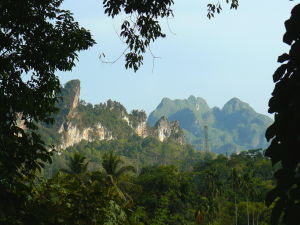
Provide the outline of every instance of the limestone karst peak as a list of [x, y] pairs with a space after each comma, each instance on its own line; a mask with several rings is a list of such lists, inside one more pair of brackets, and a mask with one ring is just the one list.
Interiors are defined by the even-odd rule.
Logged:
[[251, 107], [250, 107], [248, 103], [246, 103], [235, 97], [230, 100], [223, 106], [222, 111], [223, 113], [230, 114], [234, 112], [236, 112], [243, 109], [246, 109], [254, 111], [255, 110]]
[[211, 109], [203, 98], [199, 97], [195, 98], [192, 94], [188, 99], [179, 100], [181, 99], [170, 100], [165, 104], [151, 112], [148, 118], [148, 121], [151, 127], [164, 116], [170, 121], [178, 121], [180, 126], [183, 130], [186, 138], [187, 143], [191, 144], [198, 150], [202, 150], [204, 147], [203, 136], [204, 138], [204, 126], [207, 125], [211, 128], [209, 137], [211, 137], [210, 141], [210, 145], [213, 152], [219, 153], [242, 151], [255, 148], [266, 148], [268, 145], [264, 135], [267, 127], [272, 123], [272, 119], [267, 116], [257, 113], [246, 103], [237, 98], [233, 98], [226, 103], [222, 109], [215, 107]]

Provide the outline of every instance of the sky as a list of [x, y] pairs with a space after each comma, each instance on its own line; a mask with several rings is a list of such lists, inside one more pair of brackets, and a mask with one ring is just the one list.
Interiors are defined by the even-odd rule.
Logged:
[[153, 59], [148, 49], [144, 57], [144, 65], [135, 73], [132, 69], [125, 70], [125, 58], [124, 54], [115, 64], [102, 64], [99, 58], [99, 53], [104, 53], [106, 61], [115, 61], [122, 53], [126, 47], [119, 38], [116, 32], [120, 31], [121, 22], [125, 15], [113, 19], [104, 14], [102, 0], [65, 0], [61, 7], [74, 13], [74, 19], [79, 22], [80, 26], [90, 30], [97, 44], [88, 50], [79, 53], [79, 61], [71, 72], [56, 72], [62, 85], [73, 79], [79, 79], [81, 83], [81, 91], [80, 98], [93, 104], [103, 103], [109, 99], [120, 102], [129, 112], [134, 109], [143, 110], [149, 115], [158, 105], [164, 97], [171, 99], [186, 99], [191, 95], [204, 98], [211, 108], [215, 106], [222, 108], [226, 102], [235, 97], [249, 104], [256, 112], [274, 117], [268, 112], [268, 102], [274, 87], [272, 76], [279, 65], [277, 61], [278, 56], [289, 51], [289, 46], [282, 42], [282, 37], [285, 32], [284, 21], [288, 19], [292, 8], [300, 2], [297, 1], [279, 0], [239, 0], [239, 8], [231, 11], [225, 0], [219, 0], [223, 10], [210, 21], [207, 17], [207, 3], [218, 3], [214, 0], [174, 0], [175, 4], [171, 7], [174, 13], [174, 18], [159, 20], [166, 37], [159, 39], [151, 44], [151, 51], [156, 57], [153, 69]]

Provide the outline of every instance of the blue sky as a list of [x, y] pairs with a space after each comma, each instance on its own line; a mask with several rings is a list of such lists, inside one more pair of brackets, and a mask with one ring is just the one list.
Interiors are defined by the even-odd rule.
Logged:
[[135, 74], [133, 70], [125, 70], [125, 59], [123, 55], [114, 65], [102, 64], [98, 57], [99, 53], [105, 53], [107, 61], [113, 61], [119, 57], [127, 46], [120, 41], [115, 31], [114, 27], [119, 30], [122, 18], [117, 16], [114, 20], [105, 15], [101, 0], [65, 0], [61, 8], [71, 10], [74, 14], [74, 18], [83, 27], [90, 30], [97, 44], [89, 50], [79, 52], [79, 61], [71, 72], [56, 72], [62, 84], [72, 79], [81, 79], [81, 99], [96, 104], [111, 99], [124, 105], [129, 113], [133, 109], [145, 110], [148, 115], [156, 108], [162, 98], [167, 97], [171, 99], [186, 99], [191, 95], [204, 98], [211, 108], [215, 106], [222, 108], [224, 104], [232, 98], [236, 97], [250, 104], [257, 112], [274, 117], [268, 113], [268, 102], [274, 87], [272, 76], [278, 66], [277, 57], [283, 53], [289, 51], [289, 46], [282, 42], [282, 37], [285, 31], [284, 21], [289, 18], [291, 9], [299, 2], [284, 0], [240, 0], [240, 7], [236, 10], [230, 10], [225, 0], [219, 0], [223, 9], [221, 13], [210, 20], [206, 16], [208, 3], [214, 3], [218, 1], [188, 0], [184, 1], [176, 0], [172, 8], [174, 12], [174, 19], [169, 19], [169, 28], [166, 18], [160, 21], [163, 30], [168, 36], [151, 44], [151, 50], [154, 55], [161, 58], [155, 59], [155, 66], [152, 74], [153, 61], [149, 49], [144, 56], [144, 64]]

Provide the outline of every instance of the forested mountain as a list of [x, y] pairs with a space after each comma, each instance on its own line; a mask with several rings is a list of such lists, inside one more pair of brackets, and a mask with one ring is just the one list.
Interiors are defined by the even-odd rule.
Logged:
[[[128, 113], [125, 107], [118, 102], [109, 100], [107, 102], [94, 105], [87, 103], [83, 100], [79, 100], [80, 92], [80, 80], [71, 80], [62, 87], [60, 97], [64, 100], [58, 102], [57, 105], [60, 109], [58, 114], [54, 115], [55, 121], [54, 125], [43, 123], [38, 124], [39, 129], [38, 132], [42, 135], [43, 139], [47, 145], [51, 144], [55, 145], [57, 150], [65, 149], [79, 143], [83, 140], [90, 142], [97, 140], [115, 140], [129, 138], [135, 134], [143, 138], [150, 137], [154, 137], [162, 142], [169, 138], [174, 140], [181, 144], [185, 144], [185, 139], [184, 134], [177, 121], [169, 122], [166, 117], [161, 117], [153, 127], [149, 127], [146, 121], [147, 117], [145, 111], [133, 110], [129, 113]], [[22, 121], [19, 121], [19, 126], [22, 127]]]
[[[256, 113], [249, 105], [235, 98], [226, 103], [222, 110], [216, 107], [210, 109], [205, 100], [191, 96], [186, 100], [172, 100], [164, 98], [157, 108], [150, 115], [147, 122], [147, 116], [144, 111], [134, 110], [129, 114], [121, 103], [109, 100], [105, 103], [93, 105], [80, 99], [80, 80], [73, 80], [66, 83], [62, 88], [61, 96], [64, 100], [57, 103], [61, 111], [55, 117], [56, 122], [52, 125], [38, 124], [40, 133], [47, 146], [53, 143], [60, 154], [54, 156], [54, 163], [45, 167], [44, 175], [49, 176], [65, 165], [66, 160], [75, 152], [79, 151], [88, 158], [93, 160], [89, 167], [96, 169], [101, 161], [101, 155], [109, 150], [114, 149], [117, 153], [126, 158], [126, 162], [140, 168], [147, 165], [173, 164], [179, 161], [185, 161], [185, 167], [205, 158], [205, 157], [214, 158], [216, 153], [228, 154], [256, 148], [266, 148], [267, 144], [264, 135], [265, 130], [272, 121], [269, 117]], [[204, 132], [203, 127], [207, 124], [211, 154], [198, 152], [204, 148]]]
[[[130, 114], [120, 103], [109, 100], [105, 103], [94, 105], [79, 99], [80, 95], [80, 80], [71, 80], [63, 86], [61, 95], [64, 100], [57, 103], [61, 111], [55, 115], [56, 122], [52, 125], [42, 123], [38, 124], [40, 134], [47, 145], [54, 144], [59, 154], [53, 154], [53, 163], [47, 163], [37, 178], [40, 184], [38, 196], [46, 196], [50, 190], [51, 199], [58, 198], [46, 207], [55, 212], [54, 208], [64, 207], [68, 210], [73, 210], [66, 200], [69, 192], [74, 194], [73, 198], [78, 200], [94, 198], [103, 203], [106, 207], [99, 218], [108, 217], [110, 221], [117, 221], [134, 220], [136, 225], [155, 224], [192, 224], [201, 221], [205, 224], [217, 224], [232, 225], [236, 219], [243, 225], [247, 224], [248, 218], [260, 224], [268, 224], [270, 212], [263, 203], [266, 193], [274, 187], [275, 180], [272, 176], [275, 170], [279, 169], [281, 165], [276, 165], [275, 169], [271, 167], [271, 161], [265, 157], [261, 149], [244, 151], [239, 154], [224, 155], [211, 152], [198, 151], [185, 140], [184, 132], [178, 124], [182, 123], [184, 128], [188, 129], [189, 125], [195, 129], [195, 136], [200, 129], [200, 125], [208, 125], [210, 129], [216, 124], [226, 131], [231, 121], [231, 129], [235, 129], [240, 124], [251, 123], [259, 123], [252, 109], [246, 104], [236, 99], [232, 100], [216, 113], [217, 109], [210, 109], [203, 99], [190, 98], [173, 105], [165, 116], [160, 117], [151, 128], [146, 121], [147, 117], [144, 111], [133, 110]], [[34, 207], [40, 202], [38, 197], [29, 206], [29, 211], [35, 211]], [[158, 108], [166, 110], [166, 105], [173, 102], [165, 99]], [[236, 188], [232, 187], [233, 174], [239, 180]], [[59, 218], [68, 218], [69, 214], [58, 211]], [[66, 194], [56, 194], [56, 187], [63, 188]], [[97, 197], [92, 195], [93, 189], [104, 192]], [[96, 207], [92, 207], [84, 213], [89, 217]], [[111, 207], [108, 200], [112, 198], [117, 205]], [[114, 194], [106, 198], [105, 191], [109, 191]], [[118, 178], [118, 171], [124, 171], [123, 175]], [[195, 117], [199, 128], [193, 125]], [[174, 105], [182, 107], [179, 111]], [[222, 116], [228, 121], [221, 121]], [[125, 173], [126, 168], [132, 172]], [[236, 207], [238, 214], [233, 213]], [[174, 120], [177, 116], [181, 121]], [[72, 205], [77, 209], [77, 203]], [[186, 130], [187, 135], [192, 135]], [[22, 125], [21, 119], [18, 123]], [[193, 110], [193, 100], [195, 106]]]
[[148, 165], [161, 165], [177, 164], [181, 161], [184, 161], [183, 166], [185, 168], [206, 157], [213, 158], [217, 155], [213, 153], [203, 153], [196, 151], [192, 145], [186, 143], [184, 134], [177, 121], [169, 122], [167, 118], [163, 116], [151, 128], [146, 121], [147, 117], [145, 111], [134, 110], [130, 113], [127, 112], [125, 107], [118, 102], [108, 100], [107, 102], [94, 105], [87, 103], [83, 100], [79, 100], [80, 92], [80, 80], [73, 80], [66, 83], [62, 89], [61, 96], [64, 100], [57, 103], [61, 111], [54, 117], [56, 121], [53, 125], [49, 125], [42, 123], [38, 125], [39, 129], [38, 132], [42, 137], [46, 145], [54, 145], [59, 154], [53, 155], [53, 164], [47, 164], [41, 174], [49, 178], [60, 168], [65, 167], [67, 159], [76, 152], [80, 152], [86, 157], [92, 160], [88, 169], [97, 170], [101, 162], [101, 156], [106, 152], [112, 149], [118, 154], [124, 158], [127, 164], [132, 164], [138, 169]]
[[154, 111], [149, 114], [148, 121], [151, 127], [157, 120], [163, 116], [165, 116], [171, 121], [177, 120], [185, 133], [186, 141], [194, 146], [196, 150], [200, 150], [204, 149], [204, 135], [205, 137], [204, 126], [208, 125], [208, 138], [211, 151], [224, 154], [234, 152], [238, 153], [247, 149], [262, 148], [267, 148], [268, 144], [265, 138], [265, 132], [267, 128], [272, 122], [273, 120], [267, 116], [256, 113], [254, 109], [250, 107], [247, 103], [243, 102], [237, 98], [233, 98], [224, 105], [222, 109], [218, 108], [219, 107], [210, 108], [204, 99], [199, 97], [190, 96], [188, 99], [180, 100], [179, 99], [171, 100], [167, 98], [163, 98], [161, 102]]

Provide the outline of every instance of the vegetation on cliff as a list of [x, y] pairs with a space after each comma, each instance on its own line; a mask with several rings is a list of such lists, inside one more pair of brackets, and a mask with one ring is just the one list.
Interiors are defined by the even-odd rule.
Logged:
[[165, 116], [171, 121], [175, 120], [179, 121], [180, 127], [184, 130], [186, 141], [194, 146], [196, 150], [204, 150], [204, 125], [208, 126], [208, 134], [210, 148], [213, 152], [224, 154], [234, 152], [239, 152], [254, 148], [266, 148], [268, 145], [264, 134], [268, 126], [272, 123], [272, 119], [264, 115], [256, 113], [249, 105], [236, 98], [234, 98], [227, 102], [222, 109], [215, 107], [210, 109], [205, 100], [199, 97], [190, 96], [188, 99], [182, 100], [177, 99], [175, 100], [164, 98], [154, 111], [149, 114], [148, 121], [151, 127], [153, 126], [157, 120], [163, 116]]
[[61, 151], [61, 155], [53, 155], [53, 164], [47, 164], [41, 174], [49, 179], [59, 168], [65, 167], [67, 161], [74, 153], [78, 152], [87, 158], [92, 159], [90, 163], [90, 170], [97, 170], [102, 160], [102, 155], [106, 152], [114, 149], [114, 152], [120, 155], [125, 160], [126, 164], [134, 165], [140, 173], [141, 168], [145, 166], [160, 165], [160, 164], [167, 165], [173, 164], [177, 165], [183, 163], [183, 168], [186, 168], [191, 165], [206, 158], [214, 158], [217, 156], [213, 153], [205, 153], [197, 151], [189, 144], [182, 145], [178, 142], [171, 138], [169, 138], [165, 141], [161, 142], [156, 138], [151, 136], [144, 138], [144, 139], [136, 134], [134, 134], [127, 139], [123, 138], [115, 140], [97, 140], [93, 142], [88, 142], [84, 139], [78, 144]]

